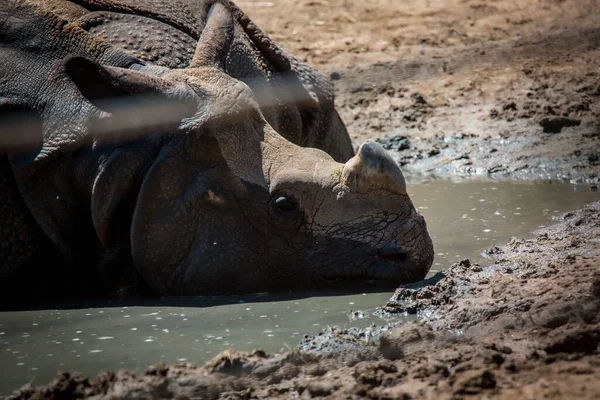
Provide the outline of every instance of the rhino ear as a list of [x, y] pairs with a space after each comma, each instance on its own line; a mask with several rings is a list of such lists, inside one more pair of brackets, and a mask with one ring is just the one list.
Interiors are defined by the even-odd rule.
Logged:
[[68, 77], [77, 88], [83, 97], [99, 109], [112, 114], [110, 118], [104, 118], [99, 121], [95, 121], [90, 127], [90, 133], [98, 134], [123, 133], [140, 134], [146, 133], [149, 128], [171, 124], [178, 125], [182, 119], [193, 116], [198, 111], [198, 99], [192, 92], [181, 87], [176, 88], [174, 83], [158, 77], [134, 70], [101, 65], [90, 59], [82, 57], [72, 57], [65, 64], [65, 70]]
[[163, 83], [160, 80], [136, 71], [120, 68], [103, 66], [88, 58], [80, 57], [72, 57], [67, 60], [65, 64], [65, 70], [69, 78], [77, 87], [83, 96], [93, 104], [99, 108], [112, 113], [117, 110], [111, 107], [112, 103], [107, 100], [159, 92]]
[[198, 42], [194, 56], [190, 64], [190, 68], [194, 68], [208, 66], [218, 68], [224, 71], [227, 57], [234, 35], [234, 21], [231, 11], [224, 5], [220, 3], [214, 3], [208, 11], [207, 22], [205, 27]]

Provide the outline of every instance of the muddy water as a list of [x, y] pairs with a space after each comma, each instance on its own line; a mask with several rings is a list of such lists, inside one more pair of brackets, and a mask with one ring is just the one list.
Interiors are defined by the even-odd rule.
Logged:
[[[160, 299], [151, 304], [70, 304], [48, 305], [47, 309], [0, 313], [0, 396], [25, 383], [45, 384], [60, 370], [78, 371], [94, 376], [103, 369], [126, 368], [142, 374], [147, 366], [157, 361], [202, 363], [225, 348], [250, 349], [260, 347], [270, 352], [279, 352], [294, 347], [303, 335], [334, 325], [345, 327], [387, 323], [374, 316], [369, 316], [368, 310], [385, 303], [391, 292], [365, 293], [351, 295], [336, 293], [307, 293], [283, 296], [256, 295], [183, 299]], [[428, 183], [411, 183], [409, 191], [415, 204], [426, 218], [435, 244], [436, 254], [432, 273], [448, 267], [456, 260], [466, 258], [483, 263], [488, 262], [481, 255], [482, 250], [507, 241], [512, 236], [529, 236], [531, 231], [552, 223], [553, 217], [600, 198], [600, 193], [593, 188], [581, 185], [514, 182], [473, 181], [461, 183], [446, 181], [433, 181]], [[350, 317], [349, 310], [367, 310], [367, 318], [355, 319]]]

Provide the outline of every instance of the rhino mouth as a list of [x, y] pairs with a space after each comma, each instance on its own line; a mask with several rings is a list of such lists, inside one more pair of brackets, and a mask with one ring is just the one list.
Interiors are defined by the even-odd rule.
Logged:
[[326, 282], [334, 282], [339, 284], [346, 283], [352, 284], [367, 283], [374, 283], [378, 285], [382, 285], [394, 287], [401, 283], [407, 282], [410, 278], [411, 272], [414, 267], [408, 253], [397, 249], [392, 249], [388, 250], [383, 250], [371, 255], [368, 263], [359, 268], [344, 268], [336, 271], [330, 270], [322, 276]]

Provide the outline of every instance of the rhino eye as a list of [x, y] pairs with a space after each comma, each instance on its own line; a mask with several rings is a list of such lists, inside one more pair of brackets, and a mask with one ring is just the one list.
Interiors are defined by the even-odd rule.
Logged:
[[287, 212], [285, 213], [296, 211], [297, 209], [296, 203], [291, 198], [283, 196], [278, 196], [273, 203], [276, 210], [282, 212]]

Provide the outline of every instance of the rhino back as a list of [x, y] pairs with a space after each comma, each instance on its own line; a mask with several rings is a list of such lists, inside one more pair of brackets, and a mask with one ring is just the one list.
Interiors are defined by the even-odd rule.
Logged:
[[[229, 75], [246, 83], [255, 93], [267, 121], [285, 138], [301, 146], [320, 148], [329, 153], [338, 161], [344, 161], [353, 155], [350, 139], [333, 106], [333, 88], [331, 82], [321, 74], [282, 49], [249, 20], [247, 16], [230, 1], [222, 0], [227, 7], [233, 10], [236, 19], [234, 40], [227, 56], [226, 71]], [[145, 63], [173, 69], [182, 69], [188, 67], [207, 19], [207, 13], [216, 0], [70, 0], [66, 11], [57, 11], [70, 21], [114, 46], [129, 52]], [[51, 0], [55, 3], [68, 0]]]
[[[107, 42], [130, 52], [144, 62], [173, 69], [188, 67], [193, 55], [200, 32], [196, 29], [199, 23], [187, 7], [182, 6], [180, 10], [173, 10], [163, 2], [130, 2], [138, 5], [134, 7], [118, 6], [109, 2], [90, 9], [73, 21], [77, 25]], [[148, 3], [158, 3], [158, 8], [153, 4], [150, 8]], [[174, 18], [168, 17], [169, 13], [174, 13]]]

